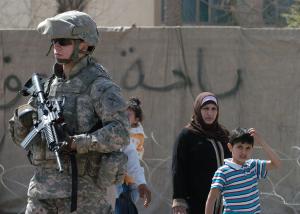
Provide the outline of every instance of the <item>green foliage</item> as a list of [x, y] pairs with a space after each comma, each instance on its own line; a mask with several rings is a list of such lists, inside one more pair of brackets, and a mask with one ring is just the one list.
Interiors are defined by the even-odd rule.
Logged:
[[288, 25], [288, 27], [296, 28], [300, 27], [300, 0], [295, 0], [294, 2], [287, 13], [282, 14], [283, 17], [285, 18]]

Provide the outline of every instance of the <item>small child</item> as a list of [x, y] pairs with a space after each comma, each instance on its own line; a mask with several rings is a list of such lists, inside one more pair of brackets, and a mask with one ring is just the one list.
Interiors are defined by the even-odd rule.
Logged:
[[131, 97], [128, 102], [128, 106], [127, 110], [130, 123], [131, 126], [130, 131], [130, 143], [133, 143], [136, 147], [139, 157], [140, 160], [142, 160], [144, 152], [144, 140], [146, 137], [142, 126], [141, 123], [143, 120], [143, 114], [141, 106], [141, 102], [138, 98], [134, 97]]
[[[143, 155], [144, 149], [144, 138], [145, 136], [141, 122], [143, 118], [141, 106], [141, 101], [137, 98], [130, 98], [128, 104], [127, 110], [130, 124], [131, 125], [130, 134], [130, 144], [121, 150], [128, 156], [127, 169], [127, 173], [125, 176], [123, 185], [117, 185], [116, 188], [118, 198], [124, 192], [129, 192], [130, 196], [133, 203], [136, 203], [139, 197], [144, 200], [144, 206], [148, 207], [151, 200], [151, 192], [146, 184], [146, 181], [144, 173], [144, 168], [140, 165], [140, 161]], [[122, 214], [122, 210], [117, 203], [115, 209], [115, 214]]]
[[[222, 194], [224, 203], [224, 209], [223, 214], [244, 213], [250, 213], [255, 214], [261, 212], [259, 195], [258, 182], [259, 179], [266, 178], [267, 172], [266, 171], [281, 167], [281, 162], [278, 156], [274, 153], [272, 149], [259, 135], [254, 128], [247, 129], [243, 128], [238, 128], [233, 130], [228, 145], [228, 147], [232, 154], [232, 159], [225, 159], [225, 164], [216, 171], [212, 181], [211, 188], [206, 203], [205, 214], [214, 214], [214, 205], [217, 198]], [[254, 143], [262, 147], [263, 150], [270, 160], [266, 160], [250, 159], [253, 152]]]

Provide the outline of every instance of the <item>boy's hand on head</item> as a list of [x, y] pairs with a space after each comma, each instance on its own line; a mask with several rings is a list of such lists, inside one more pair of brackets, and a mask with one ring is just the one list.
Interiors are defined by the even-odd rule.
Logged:
[[249, 134], [254, 137], [254, 136], [256, 133], [256, 132], [255, 128], [249, 128], [248, 131]]
[[255, 129], [256, 128], [249, 128], [248, 133], [249, 131], [249, 133], [254, 139], [254, 144], [259, 145], [261, 145], [262, 139], [260, 135], [259, 135]]
[[273, 150], [265, 141], [256, 131], [254, 128], [250, 128], [248, 132], [254, 139], [254, 143], [257, 145], [261, 146], [263, 150], [267, 155], [269, 159], [269, 160], [266, 161], [266, 171], [278, 168], [280, 168], [282, 164], [280, 159], [278, 155]]

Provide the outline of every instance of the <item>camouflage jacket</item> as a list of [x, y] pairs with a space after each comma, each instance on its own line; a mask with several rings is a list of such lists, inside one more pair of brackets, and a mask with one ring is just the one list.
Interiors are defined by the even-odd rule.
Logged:
[[[105, 167], [101, 171], [101, 165], [105, 164], [102, 160], [102, 154], [106, 155], [112, 152], [117, 151], [125, 145], [129, 144], [129, 132], [128, 134], [129, 123], [126, 114], [126, 105], [120, 93], [120, 89], [110, 78], [102, 66], [93, 62], [89, 57], [85, 57], [72, 69], [69, 79], [65, 79], [58, 63], [54, 67], [54, 71], [55, 75], [50, 82], [44, 84], [47, 90], [49, 101], [52, 98], [64, 98], [64, 107], [63, 115], [66, 123], [66, 127], [68, 134], [74, 136], [77, 148], [76, 158], [79, 178], [78, 179], [78, 194], [84, 195], [86, 194], [90, 197], [99, 197], [106, 189], [106, 185], [110, 182], [100, 181], [96, 186], [97, 180], [102, 179], [107, 176], [111, 179], [109, 170], [112, 170], [113, 162], [109, 162], [111, 168]], [[47, 149], [47, 144], [43, 141], [32, 144], [30, 150], [32, 154], [31, 159], [32, 163], [36, 166], [36, 170], [35, 174], [31, 180], [28, 191], [29, 197], [42, 198], [57, 198], [70, 197], [71, 193], [71, 169], [68, 156], [62, 157], [65, 172], [60, 174], [56, 170], [56, 166], [55, 155]], [[18, 144], [25, 137], [24, 133], [28, 132], [25, 127], [22, 128], [21, 124], [14, 117], [10, 122], [10, 129], [14, 142]], [[114, 155], [110, 158], [105, 157], [105, 160], [113, 161]], [[101, 127], [95, 128], [99, 122], [101, 123]]]

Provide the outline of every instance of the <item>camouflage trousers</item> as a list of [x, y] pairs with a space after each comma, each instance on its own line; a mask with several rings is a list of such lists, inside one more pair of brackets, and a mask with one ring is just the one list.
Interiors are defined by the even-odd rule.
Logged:
[[[28, 201], [26, 209], [25, 214], [65, 214], [70, 213], [70, 208], [71, 202], [70, 198], [45, 199], [38, 199], [28, 198]], [[99, 199], [98, 200], [94, 198], [82, 198], [78, 197], [77, 204], [77, 210], [73, 212], [72, 213], [83, 214], [113, 214], [112, 206], [108, 204], [107, 201]]]

